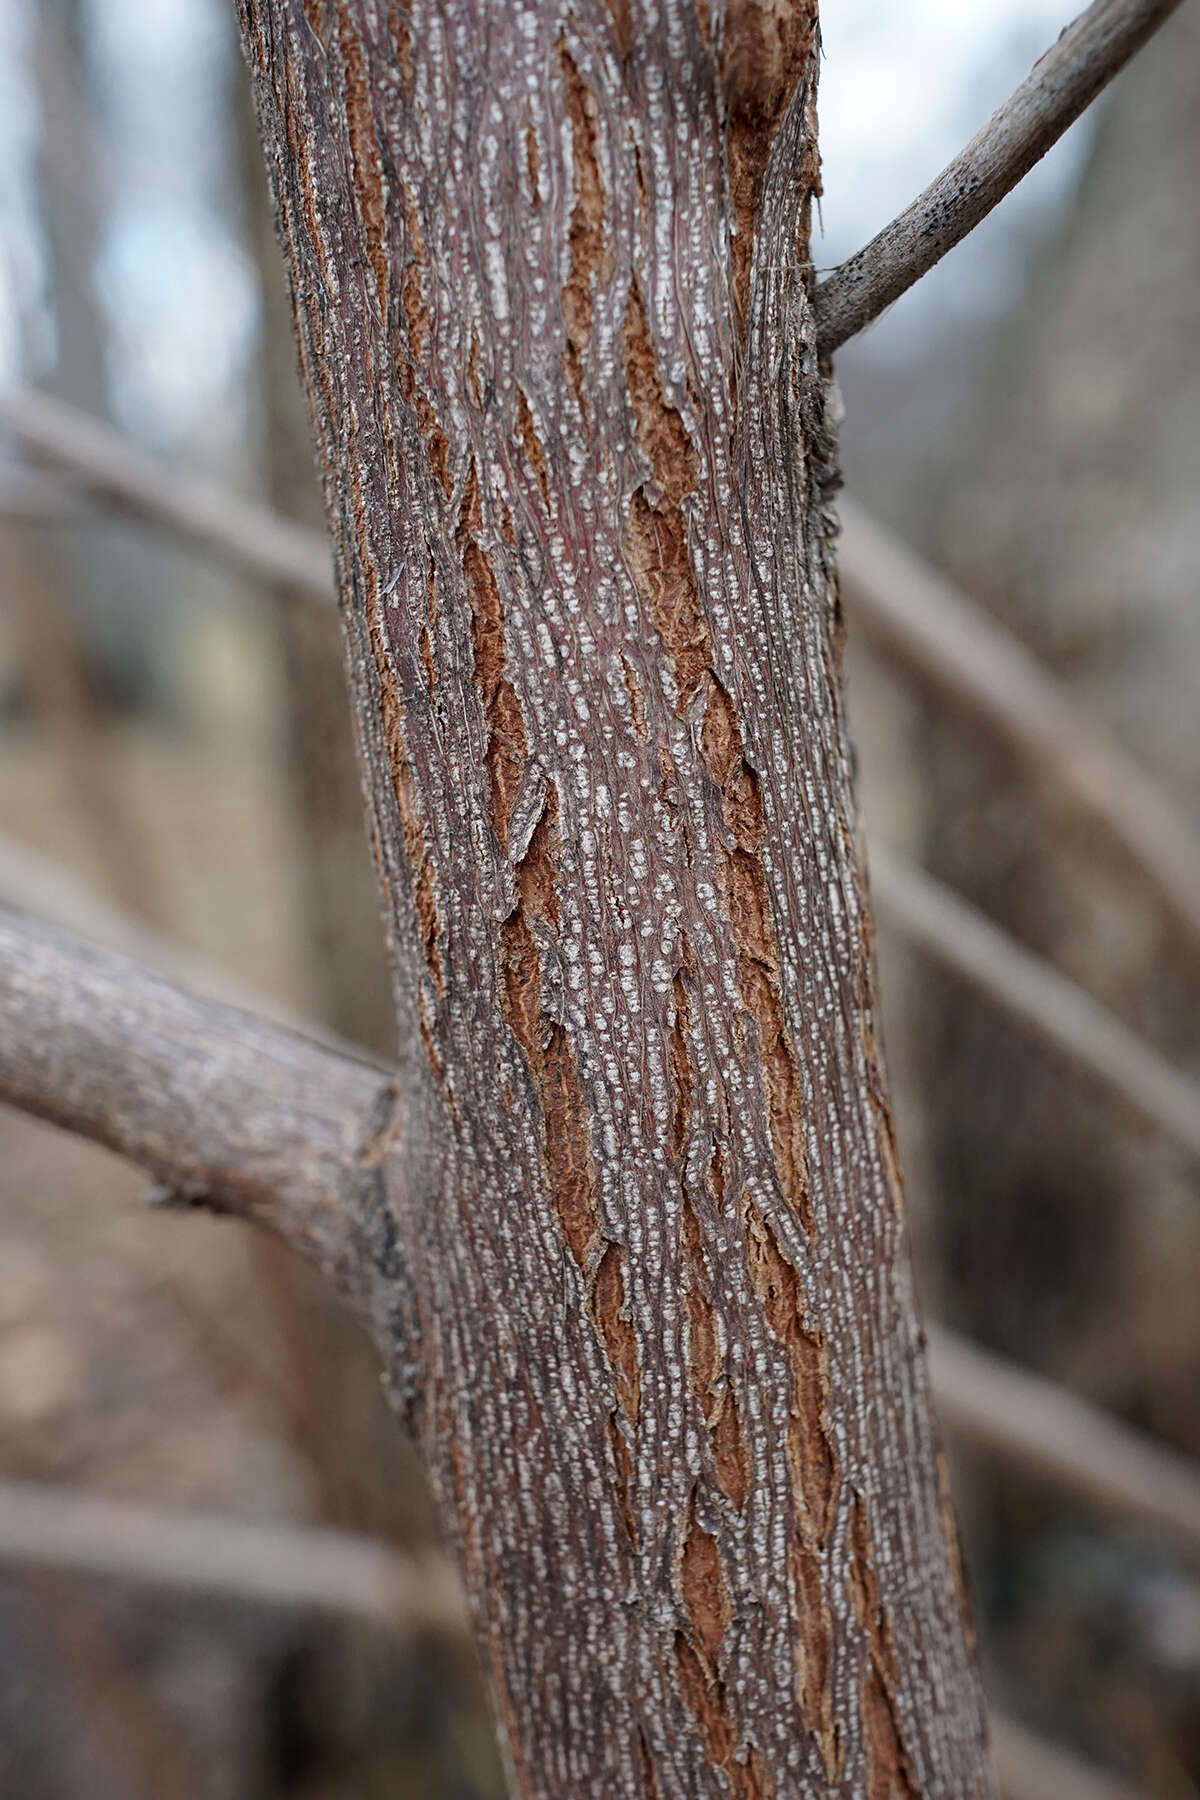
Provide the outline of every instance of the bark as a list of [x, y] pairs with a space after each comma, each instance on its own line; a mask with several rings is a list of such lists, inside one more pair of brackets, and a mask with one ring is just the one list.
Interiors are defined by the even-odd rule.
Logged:
[[391, 1345], [393, 1385], [421, 1443], [466, 1580], [515, 1792], [525, 1795], [974, 1795], [988, 1792], [982, 1728], [906, 1259], [897, 1167], [873, 1021], [870, 922], [856, 854], [832, 564], [834, 457], [808, 299], [807, 220], [815, 179], [816, 8], [632, 3], [377, 6], [362, 0], [243, 0], [242, 12], [334, 527], [372, 829], [393, 940], [403, 1067], [396, 1148], [382, 1160], [384, 1202], [409, 1253], [414, 1338]]
[[[138, 1162], [155, 1176], [160, 1204], [203, 1207], [263, 1224], [296, 1246], [339, 1286], [381, 1334], [397, 1297], [394, 1247], [361, 1242], [386, 1226], [386, 1216], [374, 1202], [380, 1145], [390, 1134], [396, 1087], [387, 1073], [262, 1018], [193, 995], [137, 963], [0, 911], [0, 1090], [9, 1104], [85, 1135]], [[392, 1264], [388, 1293], [380, 1295], [379, 1255]]]
[[[388, 1056], [394, 1049], [395, 1024], [378, 890], [364, 829], [361, 785], [345, 676], [341, 635], [335, 611], [309, 589], [273, 584], [269, 596], [285, 678], [283, 712], [286, 758], [298, 839], [298, 875], [316, 1001], [327, 1024], [350, 1039]], [[279, 261], [272, 210], [249, 95], [241, 92], [237, 112], [248, 243], [258, 278], [262, 317], [260, 371], [264, 474], [271, 506], [316, 532], [322, 527], [323, 510], [306, 399], [298, 377], [290, 302]]]

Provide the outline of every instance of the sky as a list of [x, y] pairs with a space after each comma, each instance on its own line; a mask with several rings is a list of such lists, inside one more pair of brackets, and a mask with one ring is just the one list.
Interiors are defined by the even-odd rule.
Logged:
[[[231, 154], [220, 111], [222, 84], [238, 77], [230, 49], [232, 0], [90, 0], [91, 53], [112, 162], [105, 175], [113, 206], [97, 278], [116, 329], [111, 378], [115, 413], [132, 429], [167, 448], [195, 441], [200, 453], [220, 454], [220, 395], [234, 392], [255, 337], [254, 283], [221, 210], [223, 162]], [[829, 267], [853, 251], [907, 203], [981, 124], [1073, 14], [1070, 5], [1041, 0], [825, 0], [820, 108], [825, 191], [817, 263]], [[38, 120], [27, 54], [39, 0], [0, 0], [0, 374], [50, 353], [35, 316], [41, 256], [29, 196]], [[875, 340], [898, 355], [942, 313], [1003, 306], [1019, 281], [1021, 261], [1012, 254], [1024, 228], [1054, 214], [1078, 167], [1085, 138], [1077, 127], [997, 215], [876, 327]]]

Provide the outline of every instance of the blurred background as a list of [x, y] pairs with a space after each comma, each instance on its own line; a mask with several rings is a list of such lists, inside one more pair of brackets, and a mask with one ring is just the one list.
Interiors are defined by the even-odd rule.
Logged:
[[[500, 1796], [500, 1781], [473, 1661], [453, 1633], [225, 1581], [165, 1582], [94, 1553], [90, 1575], [36, 1558], [5, 1524], [6, 1481], [150, 1508], [186, 1559], [188, 1523], [236, 1516], [319, 1558], [340, 1532], [419, 1555], [434, 1538], [429, 1502], [358, 1332], [284, 1251], [225, 1223], [148, 1211], [139, 1174], [93, 1147], [0, 1108], [0, 1793], [41, 1800], [353, 1800]], [[992, 219], [838, 361], [847, 488], [856, 501], [1023, 645], [1197, 830], [1200, 653], [1200, 18], [1193, 0]], [[385, 1056], [391, 1050], [387, 968], [364, 835], [334, 615], [302, 581], [268, 583], [97, 496], [95, 480], [0, 413], [0, 896], [254, 1004], [317, 1021]], [[30, 386], [114, 427], [143, 454], [319, 528], [321, 516], [264, 182], [228, 0], [0, 0], [0, 392]], [[883, 1007], [922, 1296], [930, 1316], [1189, 1457], [1200, 1456], [1200, 1194], [1193, 1150], [928, 957], [881, 909]], [[1200, 1540], [1051, 1478], [949, 1419], [947, 1434], [990, 1698], [1034, 1737], [1014, 1737], [1004, 1783], [1013, 1796], [1200, 1796]], [[920, 864], [1088, 993], [1178, 1072], [1200, 1074], [1197, 934], [1039, 771], [878, 646], [847, 580], [850, 701], [868, 843]], [[825, 191], [818, 263], [832, 267], [900, 209], [974, 131], [1071, 15], [1048, 0], [827, 2], [822, 103]]]

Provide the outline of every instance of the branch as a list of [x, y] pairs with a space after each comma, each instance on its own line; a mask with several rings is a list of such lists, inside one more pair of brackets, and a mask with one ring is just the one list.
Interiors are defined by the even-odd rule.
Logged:
[[827, 357], [878, 316], [971, 231], [1028, 172], [1174, 10], [1181, 0], [1098, 0], [1061, 32], [1061, 36], [985, 126], [904, 212], [817, 287], [813, 296], [819, 351]]
[[265, 508], [243, 502], [213, 483], [171, 468], [137, 448], [124, 435], [77, 409], [29, 389], [10, 389], [0, 394], [0, 424], [39, 456], [72, 473], [90, 493], [268, 581], [280, 581], [324, 600], [332, 594], [331, 555], [325, 536], [281, 518]]
[[1049, 786], [1079, 814], [1097, 825], [1150, 883], [1162, 902], [1200, 944], [1200, 841], [1194, 828], [1151, 779], [1078, 712], [1068, 692], [1027, 649], [921, 558], [847, 499], [841, 499], [840, 581], [851, 619], [882, 652], [943, 703], [983, 726], [1024, 765], [1035, 782]]
[[408, 1556], [380, 1541], [342, 1530], [279, 1521], [268, 1524], [219, 1515], [112, 1499], [61, 1484], [0, 1478], [0, 1561], [243, 1601], [348, 1614], [395, 1631], [460, 1634], [467, 1626], [459, 1581], [444, 1556]]
[[1175, 1536], [1193, 1552], [1200, 1550], [1200, 1471], [1193, 1461], [1129, 1427], [1107, 1411], [1075, 1395], [1061, 1385], [1026, 1370], [936, 1325], [927, 1327], [931, 1383], [938, 1413], [943, 1424], [1014, 1462], [1092, 1500], [1106, 1510], [1136, 1517]]
[[[364, 1143], [393, 1087], [379, 1071], [232, 1008], [201, 1001], [127, 960], [0, 914], [0, 1097], [140, 1161], [183, 1197], [215, 1203], [308, 1243], [320, 1265], [344, 1278]], [[1200, 1546], [1200, 1479], [1190, 1464], [1052, 1385], [935, 1328], [930, 1334], [934, 1393], [948, 1423], [1102, 1501], [1165, 1525]]]
[[199, 1205], [264, 1224], [310, 1258], [370, 1315], [369, 1266], [356, 1241], [370, 1146], [394, 1111], [395, 1083], [369, 1065], [242, 1011], [199, 999], [134, 962], [81, 943], [9, 913], [0, 913], [0, 1099], [92, 1139], [143, 1165], [159, 1180], [164, 1203]]
[[0, 914], [7, 908], [138, 962], [203, 997], [259, 1015], [358, 1061], [371, 1060], [386, 1074], [392, 1070], [314, 1019], [303, 1016], [176, 939], [130, 917], [68, 868], [15, 840], [0, 833]]
[[872, 886], [880, 910], [895, 930], [1109, 1089], [1114, 1095], [1196, 1157], [1200, 1157], [1200, 1086], [1169, 1063], [1080, 988], [1012, 938], [942, 883], [875, 844], [868, 852]]

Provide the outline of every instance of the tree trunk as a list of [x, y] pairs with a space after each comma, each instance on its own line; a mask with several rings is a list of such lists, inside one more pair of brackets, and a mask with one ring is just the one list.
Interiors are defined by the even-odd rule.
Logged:
[[906, 1260], [898, 1171], [873, 1022], [870, 923], [856, 853], [831, 554], [834, 454], [808, 304], [808, 212], [815, 181], [816, 6], [535, 0], [380, 7], [366, 0], [241, 0], [326, 480], [379, 866], [393, 933], [404, 1090], [379, 1150], [389, 1218], [380, 1222], [376, 1317], [398, 1401], [418, 1434], [467, 1582], [515, 1793], [546, 1796], [979, 1795], [988, 1792], [981, 1717]]

